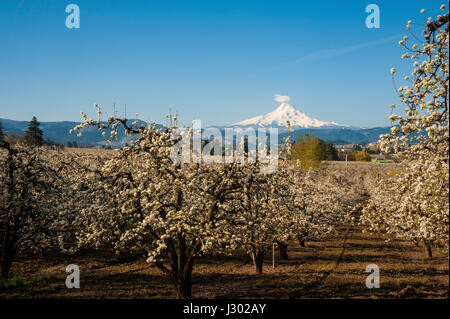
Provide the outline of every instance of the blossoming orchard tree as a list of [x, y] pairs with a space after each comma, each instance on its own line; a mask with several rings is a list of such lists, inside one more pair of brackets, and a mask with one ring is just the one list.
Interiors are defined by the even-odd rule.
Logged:
[[[411, 76], [405, 76], [406, 85], [398, 88], [401, 103], [405, 105], [405, 115], [392, 114], [389, 119], [396, 125], [391, 128], [391, 134], [381, 135], [380, 146], [386, 152], [393, 150], [400, 152], [403, 158], [403, 170], [394, 176], [381, 181], [371, 193], [372, 197], [361, 219], [370, 224], [372, 230], [383, 230], [400, 237], [423, 243], [430, 258], [432, 257], [432, 247], [444, 247], [448, 250], [449, 238], [449, 121], [448, 117], [449, 97], [448, 89], [449, 85], [449, 14], [444, 4], [440, 9], [445, 12], [435, 19], [429, 18], [423, 31], [423, 43], [410, 45], [407, 35], [399, 43], [406, 51], [402, 58], [412, 60], [414, 68]], [[410, 29], [413, 24], [410, 20], [406, 29]], [[393, 68], [390, 72], [394, 75], [397, 70]]]
[[128, 124], [126, 120], [113, 116], [109, 118], [106, 124], [100, 124], [101, 108], [98, 108], [98, 121], [88, 120], [85, 116], [85, 122], [73, 129], [80, 132], [86, 126], [93, 125], [103, 129], [110, 129], [113, 138], [119, 125], [123, 126], [127, 135], [136, 134], [137, 139], [111, 159], [107, 161], [98, 174], [90, 174], [86, 178], [90, 187], [89, 195], [93, 204], [79, 215], [75, 223], [78, 227], [78, 246], [93, 245], [99, 246], [110, 242], [117, 252], [128, 250], [145, 254], [149, 263], [156, 266], [173, 280], [178, 298], [191, 298], [191, 278], [195, 260], [201, 254], [213, 252], [231, 252], [235, 247], [236, 236], [230, 232], [229, 224], [233, 213], [227, 201], [239, 191], [240, 184], [238, 180], [245, 177], [242, 171], [242, 166], [232, 163], [203, 165], [199, 163], [193, 164], [173, 161], [171, 153], [176, 142], [172, 137], [173, 131], [177, 130], [176, 125], [161, 131], [150, 125], [138, 127]]
[[0, 142], [0, 212], [0, 268], [1, 279], [7, 279], [12, 262], [17, 254], [24, 251], [35, 253], [51, 248], [57, 249], [73, 237], [70, 226], [70, 216], [68, 204], [73, 195], [71, 184], [77, 184], [70, 177], [78, 176], [73, 172], [80, 173], [80, 169], [72, 156], [50, 147], [30, 147], [24, 144], [11, 145], [6, 142]]
[[292, 198], [292, 194], [290, 194], [285, 182], [289, 176], [278, 169], [274, 174], [267, 175], [261, 174], [258, 165], [244, 165], [242, 168], [244, 172], [244, 177], [239, 180], [240, 187], [241, 191], [234, 198], [230, 204], [237, 213], [234, 217], [230, 225], [231, 231], [237, 234], [239, 247], [247, 251], [251, 257], [257, 273], [261, 274], [263, 271], [264, 256], [273, 244], [277, 243], [282, 245], [292, 236], [290, 230], [294, 221], [296, 211], [289, 211], [283, 203], [285, 198]]
[[274, 243], [279, 246], [281, 259], [287, 259], [288, 242], [295, 239], [303, 242], [307, 239], [317, 239], [331, 232], [345, 220], [346, 213], [351, 210], [359, 199], [358, 192], [351, 188], [352, 183], [343, 176], [335, 176], [329, 172], [321, 170], [314, 170], [304, 171], [298, 161], [292, 161], [290, 155], [291, 149], [289, 140], [287, 140], [279, 155], [278, 169], [273, 174], [265, 175], [260, 175], [257, 165], [244, 165], [243, 170], [246, 177], [239, 180], [242, 191], [232, 200], [233, 210], [240, 212], [234, 215], [232, 227], [238, 238], [238, 245], [249, 253], [253, 261], [257, 273], [262, 273], [264, 257]]
[[[97, 121], [89, 119], [83, 112], [84, 122], [72, 130], [80, 135], [86, 126], [95, 126], [102, 130], [110, 130], [110, 138], [116, 138], [118, 126], [123, 126], [127, 135], [135, 135], [136, 139], [110, 159], [96, 172], [92, 172], [83, 177], [88, 188], [81, 194], [87, 198], [74, 201], [93, 203], [80, 209], [73, 223], [77, 231], [78, 247], [112, 245], [116, 252], [131, 251], [145, 254], [149, 263], [157, 267], [172, 278], [178, 298], [190, 298], [192, 294], [191, 278], [195, 260], [200, 255], [206, 253], [230, 253], [238, 248], [245, 249], [252, 258], [257, 273], [262, 273], [264, 256], [272, 244], [286, 245], [288, 240], [299, 236], [315, 238], [328, 232], [342, 220], [343, 202], [347, 188], [338, 180], [327, 181], [313, 177], [292, 163], [286, 154], [290, 151], [290, 142], [286, 147], [281, 162], [273, 161], [268, 165], [277, 165], [276, 169], [266, 166], [262, 156], [269, 150], [259, 143], [258, 151], [245, 149], [245, 137], [237, 150], [232, 152], [234, 160], [229, 164], [221, 154], [222, 162], [192, 161], [198, 154], [191, 148], [193, 128], [184, 131], [189, 137], [188, 142], [178, 150], [180, 131], [176, 124], [164, 129], [157, 129], [152, 125], [137, 127], [125, 119], [111, 116], [104, 125], [100, 122], [102, 110], [97, 106]], [[186, 156], [182, 161], [173, 154]], [[244, 160], [236, 162], [241, 155]], [[206, 146], [203, 151], [209, 152]]]
[[307, 239], [317, 239], [333, 231], [345, 221], [349, 214], [357, 204], [360, 198], [360, 194], [354, 187], [353, 181], [348, 180], [346, 176], [339, 175], [335, 172], [316, 170], [311, 170], [305, 173], [300, 170], [296, 170], [291, 174], [295, 177], [291, 186], [293, 189], [292, 193], [294, 197], [293, 208], [297, 212], [297, 220], [294, 226], [295, 238], [299, 241], [302, 246]]

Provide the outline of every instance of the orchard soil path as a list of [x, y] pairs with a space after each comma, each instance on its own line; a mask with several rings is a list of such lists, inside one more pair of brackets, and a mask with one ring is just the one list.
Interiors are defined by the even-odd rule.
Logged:
[[[256, 275], [248, 257], [243, 254], [232, 256], [205, 256], [198, 259], [194, 267], [193, 282], [193, 298], [449, 298], [449, 259], [435, 250], [433, 259], [427, 259], [424, 249], [408, 242], [394, 239], [388, 241], [384, 235], [363, 233], [361, 226], [343, 226], [335, 233], [322, 240], [306, 242], [306, 247], [301, 247], [296, 243], [291, 243], [288, 248], [289, 260], [280, 260], [276, 251], [275, 268], [272, 268], [271, 253], [266, 257], [263, 275]], [[17, 277], [27, 281], [15, 280], [19, 283], [6, 288], [0, 288], [0, 298], [174, 298], [171, 281], [162, 274], [158, 269], [149, 267], [143, 258], [119, 260], [108, 252], [83, 252], [76, 256], [70, 257], [59, 256], [35, 257], [22, 256], [13, 264], [11, 277]], [[81, 289], [67, 289], [65, 285], [65, 266], [70, 263], [74, 263], [80, 266], [81, 278]], [[365, 285], [367, 274], [365, 270], [368, 264], [376, 264], [380, 270], [380, 288], [368, 289]]]

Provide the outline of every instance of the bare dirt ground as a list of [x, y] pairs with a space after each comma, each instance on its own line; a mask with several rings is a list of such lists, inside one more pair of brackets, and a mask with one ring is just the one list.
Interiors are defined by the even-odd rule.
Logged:
[[[277, 251], [275, 268], [272, 268], [271, 253], [267, 257], [263, 275], [256, 275], [249, 259], [244, 254], [228, 257], [200, 257], [195, 264], [193, 278], [193, 298], [449, 298], [449, 259], [438, 251], [434, 251], [434, 259], [427, 259], [423, 247], [418, 247], [408, 242], [397, 240], [386, 241], [386, 237], [379, 234], [372, 235], [362, 232], [360, 227], [349, 226], [340, 228], [339, 232], [320, 241], [308, 242], [304, 248], [294, 243], [288, 247], [289, 260], [279, 260]], [[13, 265], [10, 278], [17, 277], [28, 280], [24, 283], [6, 288], [0, 288], [0, 298], [174, 298], [171, 281], [157, 269], [148, 266], [143, 258], [118, 262], [117, 257], [107, 252], [91, 252], [72, 257], [57, 256], [52, 258], [20, 257]], [[81, 289], [66, 289], [64, 268], [70, 263], [80, 265], [81, 281]], [[368, 274], [365, 270], [368, 264], [376, 264], [380, 269], [380, 288], [368, 289], [365, 285], [365, 280]]]

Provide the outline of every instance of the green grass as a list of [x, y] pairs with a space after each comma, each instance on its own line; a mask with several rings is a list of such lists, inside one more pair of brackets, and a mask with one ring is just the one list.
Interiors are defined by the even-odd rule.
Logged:
[[19, 287], [32, 285], [36, 283], [50, 280], [56, 278], [53, 274], [49, 274], [48, 275], [32, 278], [28, 280], [22, 279], [18, 277], [14, 277], [10, 280], [6, 281], [4, 280], [0, 280], [0, 289], [7, 289]]

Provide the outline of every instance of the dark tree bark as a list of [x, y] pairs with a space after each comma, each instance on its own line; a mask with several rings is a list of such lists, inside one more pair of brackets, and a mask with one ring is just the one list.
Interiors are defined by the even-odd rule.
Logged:
[[279, 248], [279, 254], [280, 260], [288, 260], [288, 245], [284, 243], [279, 242], [278, 244]]
[[264, 252], [259, 251], [255, 251], [253, 252], [252, 253], [252, 258], [256, 273], [261, 274], [263, 273], [263, 270], [264, 254], [265, 256]]
[[298, 238], [298, 242], [300, 246], [301, 247], [305, 247], [305, 240], [304, 238], [299, 236]]
[[[179, 299], [187, 299], [192, 298], [192, 273], [195, 260], [197, 255], [201, 249], [202, 244], [199, 240], [192, 242], [187, 241], [185, 237], [181, 233], [174, 237], [166, 239], [165, 242], [167, 246], [168, 255], [165, 257], [168, 257], [170, 262], [170, 268], [166, 268], [161, 262], [156, 262], [156, 266], [172, 278], [176, 289], [176, 297]], [[177, 209], [181, 207], [182, 195], [182, 191], [178, 190], [175, 193], [175, 206]], [[208, 209], [208, 220], [214, 220], [214, 214], [217, 208], [217, 202]], [[220, 192], [225, 193], [226, 189], [221, 189]], [[157, 237], [156, 233], [153, 237]]]
[[156, 264], [162, 271], [170, 275], [174, 283], [176, 292], [176, 298], [181, 299], [187, 299], [192, 298], [192, 273], [196, 255], [201, 248], [201, 242], [198, 241], [193, 243], [189, 248], [184, 237], [180, 233], [176, 240], [172, 239], [169, 239], [165, 242], [167, 243], [170, 263], [170, 269], [166, 268], [162, 263], [158, 262]]
[[8, 278], [9, 273], [14, 255], [12, 252], [7, 252], [3, 251], [2, 254], [0, 264], [0, 279], [6, 281]]
[[177, 299], [188, 299], [192, 298], [192, 271], [185, 271], [187, 272], [182, 272], [178, 274], [178, 276], [176, 284], [176, 295]]
[[424, 242], [425, 250], [428, 258], [431, 259], [433, 258], [432, 253], [432, 249], [431, 245], [427, 244], [429, 243]]
[[2, 240], [2, 248], [0, 252], [0, 279], [4, 280], [8, 280], [8, 275], [10, 270], [13, 259], [14, 258], [16, 254], [16, 250], [14, 248], [14, 241], [11, 237], [10, 230], [8, 226], [7, 226], [6, 230], [4, 233]]

